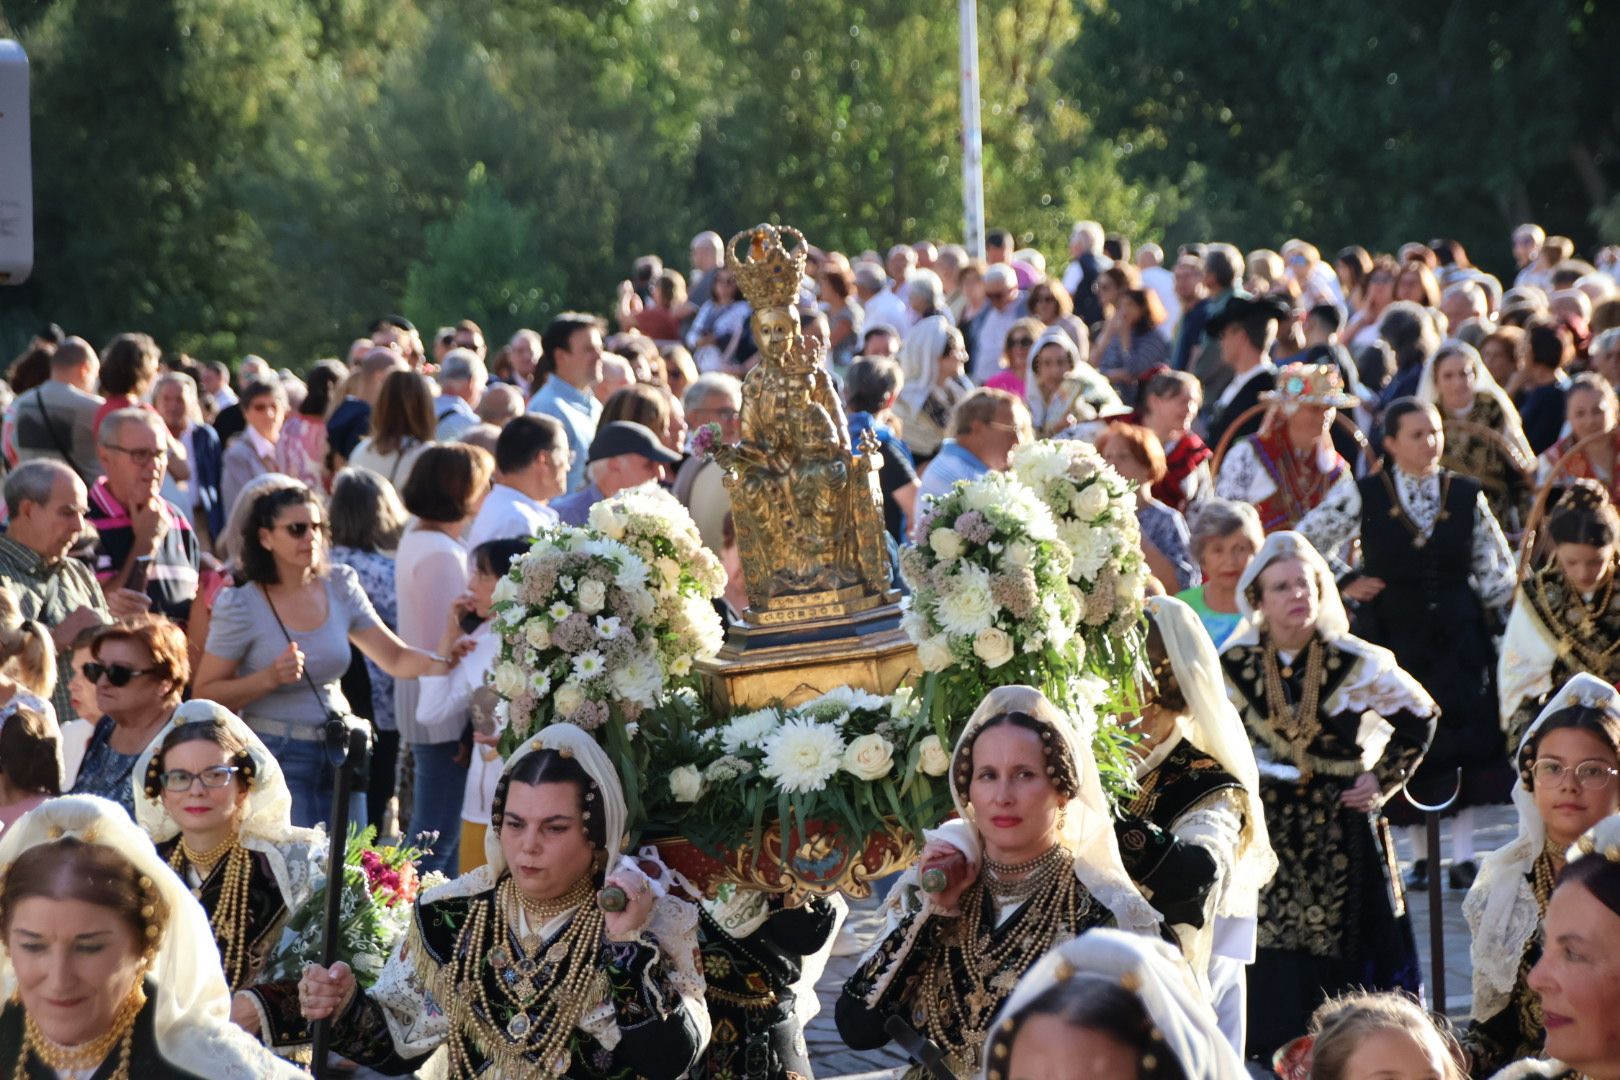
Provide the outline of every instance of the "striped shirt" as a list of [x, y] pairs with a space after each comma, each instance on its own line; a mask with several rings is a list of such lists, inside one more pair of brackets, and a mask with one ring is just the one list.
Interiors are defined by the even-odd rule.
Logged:
[[[147, 574], [146, 593], [152, 601], [152, 610], [183, 624], [187, 621], [199, 584], [199, 547], [196, 535], [186, 515], [171, 503], [159, 497], [158, 502], [168, 525], [154, 552]], [[129, 512], [112, 493], [106, 478], [102, 477], [90, 488], [88, 520], [100, 536], [96, 549], [96, 578], [107, 588], [119, 576], [135, 545], [135, 531]]]

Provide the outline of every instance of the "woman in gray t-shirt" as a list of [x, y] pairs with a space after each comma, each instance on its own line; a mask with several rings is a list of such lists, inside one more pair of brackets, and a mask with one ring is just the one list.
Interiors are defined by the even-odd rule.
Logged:
[[[207, 643], [195, 680], [194, 696], [215, 701], [241, 714], [280, 762], [293, 798], [293, 824], [308, 827], [326, 820], [334, 778], [321, 739], [328, 712], [349, 713], [339, 682], [350, 662], [350, 641], [392, 676], [404, 678], [446, 674], [456, 660], [406, 646], [377, 616], [351, 568], [327, 564], [324, 514], [312, 491], [301, 485], [258, 495], [242, 528], [239, 585], [223, 591], [215, 602]], [[364, 825], [363, 801], [357, 793], [351, 808], [352, 820]]]

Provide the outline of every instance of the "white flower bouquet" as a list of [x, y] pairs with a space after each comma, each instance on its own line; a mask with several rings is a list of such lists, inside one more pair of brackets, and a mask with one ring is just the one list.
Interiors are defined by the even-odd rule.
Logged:
[[695, 661], [712, 658], [724, 642], [724, 626], [712, 602], [724, 592], [728, 576], [718, 558], [704, 546], [700, 533], [686, 508], [673, 496], [651, 483], [621, 492], [592, 506], [588, 524], [609, 538], [623, 544], [642, 559], [649, 569], [649, 587], [656, 601], [652, 621], [656, 625], [659, 659], [667, 676], [680, 680], [691, 674]]
[[1128, 676], [1140, 655], [1146, 570], [1137, 518], [1134, 485], [1118, 474], [1089, 443], [1072, 440], [1041, 440], [1015, 448], [1009, 461], [1012, 473], [1050, 509], [1059, 538], [1072, 554], [1068, 578], [1079, 615], [1077, 628], [1093, 658], [1092, 669], [1110, 678]]
[[[651, 783], [644, 795], [653, 832], [683, 837], [701, 852], [760, 851], [766, 831], [779, 835], [782, 850], [791, 850], [790, 833], [813, 834], [829, 852], [858, 853], [880, 838], [917, 837], [943, 819], [951, 809], [948, 787], [949, 752], [908, 688], [886, 697], [844, 687], [793, 707], [774, 707], [738, 714], [709, 727], [692, 701], [690, 723], [680, 722], [668, 706], [659, 713], [664, 722], [648, 729], [650, 756], [667, 767], [667, 784]], [[752, 835], [739, 831], [739, 822], [752, 824]]]
[[502, 647], [490, 679], [504, 701], [506, 718], [501, 751], [508, 754], [533, 730], [556, 721], [570, 722], [588, 730], [605, 729], [611, 744], [623, 748], [643, 712], [659, 704], [667, 679], [660, 655], [656, 597], [649, 582], [650, 568], [645, 560], [623, 544], [590, 530], [567, 528], [544, 534], [524, 555], [512, 561], [510, 572], [496, 586], [493, 609]]

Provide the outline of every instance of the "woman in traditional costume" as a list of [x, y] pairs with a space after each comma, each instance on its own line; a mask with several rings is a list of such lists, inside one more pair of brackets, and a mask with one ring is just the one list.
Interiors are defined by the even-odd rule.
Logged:
[[1593, 480], [1574, 481], [1548, 516], [1545, 530], [1554, 545], [1553, 559], [1521, 583], [1504, 635], [1498, 669], [1502, 724], [1511, 754], [1517, 747], [1524, 730], [1540, 712], [1553, 692], [1577, 672], [1586, 671], [1611, 684], [1620, 683], [1620, 596], [1616, 595], [1617, 542], [1620, 538], [1620, 519], [1604, 488]]
[[[896, 1016], [937, 1045], [959, 1077], [975, 1072], [995, 1014], [1025, 972], [1056, 944], [1104, 924], [1147, 934], [1159, 931], [1159, 917], [1131, 881], [1121, 862], [1107, 804], [1091, 756], [1073, 722], [1032, 686], [1008, 686], [993, 690], [978, 707], [955, 744], [950, 773], [952, 796], [961, 819], [933, 832], [917, 867], [903, 876], [887, 899], [891, 924], [845, 985], [835, 1013], [840, 1034], [852, 1049], [872, 1049], [890, 1041], [886, 1023]], [[943, 876], [943, 888], [928, 893], [918, 889], [924, 873]]]
[[273, 1056], [230, 1021], [230, 994], [218, 963], [206, 914], [121, 806], [94, 796], [70, 796], [46, 802], [7, 830], [0, 842], [0, 986], [0, 1075], [28, 1080], [293, 1080], [305, 1074]]
[[1569, 680], [1524, 734], [1517, 757], [1520, 780], [1512, 795], [1520, 817], [1515, 840], [1488, 855], [1463, 907], [1470, 928], [1473, 981], [1472, 1019], [1464, 1040], [1473, 1060], [1473, 1075], [1489, 1076], [1516, 1059], [1541, 1055], [1547, 1031], [1540, 996], [1529, 987], [1528, 976], [1544, 950], [1542, 924], [1555, 881], [1564, 868], [1566, 852], [1588, 829], [1620, 810], [1620, 697], [1613, 686], [1582, 672]]
[[768, 894], [752, 889], [737, 889], [728, 898], [701, 901], [699, 935], [713, 1037], [694, 1075], [711, 1080], [786, 1080], [813, 1075], [801, 1023], [799, 993], [813, 993], [813, 978], [806, 980], [806, 971], [820, 971], [819, 954], [829, 947], [841, 919], [841, 905], [827, 898], [810, 897], [796, 903], [784, 894]]
[[1250, 981], [1248, 1056], [1269, 1062], [1274, 1051], [1306, 1029], [1312, 1010], [1326, 998], [1351, 987], [1421, 991], [1421, 971], [1396, 869], [1393, 844], [1378, 808], [1409, 779], [1432, 735], [1436, 708], [1432, 699], [1386, 650], [1353, 636], [1328, 567], [1304, 536], [1288, 531], [1271, 534], [1239, 584], [1246, 623], [1221, 655], [1228, 689], [1256, 751], [1266, 823], [1280, 869], [1260, 894], [1258, 950]]
[[1166, 943], [1102, 927], [1057, 946], [1021, 980], [998, 1017], [989, 1043], [983, 1080], [1020, 1080], [1031, 1077], [1105, 1076], [1119, 1080], [1247, 1080], [1243, 1061], [1224, 1039], [1212, 1011], [1184, 960]]
[[1242, 1053], [1246, 967], [1254, 958], [1258, 893], [1276, 870], [1259, 798], [1259, 777], [1254, 754], [1236, 710], [1227, 698], [1218, 657], [1196, 614], [1185, 603], [1167, 596], [1147, 599], [1149, 682], [1144, 686], [1136, 769], [1137, 793], [1119, 814], [1115, 829], [1124, 866], [1178, 936], [1195, 970], [1207, 975], [1221, 1027], [1236, 1052]]
[[[1602, 485], [1612, 500], [1620, 493], [1620, 407], [1614, 387], [1600, 374], [1586, 371], [1571, 380], [1565, 396], [1566, 420], [1569, 431], [1542, 453], [1537, 461], [1537, 483], [1553, 481], [1560, 486], [1573, 479], [1591, 479]], [[1588, 439], [1593, 440], [1577, 452], [1574, 447]], [[1596, 439], [1600, 433], [1607, 433], [1608, 439]]]
[[[1442, 419], [1445, 451], [1440, 461], [1442, 468], [1473, 478], [1480, 484], [1492, 513], [1504, 531], [1515, 536], [1523, 530], [1533, 493], [1520, 466], [1535, 460], [1513, 402], [1497, 383], [1474, 347], [1461, 341], [1449, 341], [1424, 362], [1416, 395], [1419, 400], [1436, 407]], [[1502, 437], [1499, 442], [1473, 428], [1486, 428]]]
[[1498, 1074], [1499, 1078], [1542, 1076], [1570, 1080], [1620, 1080], [1620, 816], [1605, 819], [1578, 841], [1548, 903], [1543, 932], [1548, 946], [1529, 975], [1529, 987], [1540, 995], [1545, 1021], [1547, 1058], [1522, 1061]]
[[[309, 967], [299, 985], [307, 1020], [333, 1017], [333, 1050], [388, 1075], [409, 1074], [442, 1046], [452, 1080], [538, 1076], [562, 1078], [680, 1077], [693, 1067], [709, 1035], [693, 905], [667, 895], [630, 860], [618, 860], [627, 812], [614, 764], [587, 732], [567, 723], [549, 725], [527, 739], [508, 762], [495, 793], [484, 866], [418, 896], [408, 936], [371, 989], [361, 991], [347, 966]], [[618, 912], [604, 912], [595, 894], [606, 885], [623, 891], [629, 903]]]
[[[1450, 887], [1465, 890], [1474, 881], [1473, 807], [1505, 803], [1512, 780], [1495, 735], [1498, 711], [1493, 630], [1503, 624], [1516, 581], [1514, 558], [1477, 481], [1439, 467], [1445, 437], [1437, 409], [1409, 397], [1391, 404], [1384, 413], [1385, 468], [1332, 496], [1303, 520], [1298, 529], [1325, 557], [1347, 548], [1351, 538], [1360, 538], [1361, 564], [1338, 584], [1345, 597], [1359, 602], [1355, 626], [1362, 638], [1391, 650], [1401, 668], [1419, 681], [1441, 708], [1436, 735], [1409, 790], [1423, 804], [1444, 804], [1455, 792]], [[1419, 813], [1401, 801], [1391, 808], [1391, 822], [1407, 827], [1418, 858], [1408, 885], [1421, 889], [1440, 853], [1427, 851]]]
[[255, 733], [239, 718], [213, 701], [184, 703], [137, 763], [132, 773], [136, 819], [157, 846], [158, 853], [202, 903], [213, 931], [226, 981], [233, 993], [231, 1018], [277, 1052], [295, 1055], [311, 1038], [299, 1009], [296, 980], [261, 981], [259, 975], [278, 942], [289, 915], [307, 901], [322, 877], [327, 844], [323, 832], [291, 826], [291, 797], [278, 763]]
[[1289, 364], [1277, 373], [1277, 390], [1262, 392], [1261, 400], [1272, 404], [1258, 433], [1238, 439], [1218, 464], [1214, 493], [1221, 498], [1250, 503], [1258, 509], [1266, 533], [1290, 529], [1319, 504], [1345, 488], [1354, 488], [1354, 471], [1335, 448], [1330, 435], [1337, 408], [1355, 408], [1360, 402], [1346, 392], [1339, 369], [1335, 365]]

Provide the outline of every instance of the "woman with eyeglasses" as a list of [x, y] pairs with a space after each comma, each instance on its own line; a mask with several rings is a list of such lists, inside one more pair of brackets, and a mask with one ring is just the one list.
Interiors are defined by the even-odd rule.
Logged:
[[1620, 810], [1620, 696], [1610, 684], [1582, 672], [1571, 678], [1531, 725], [1520, 742], [1517, 757], [1519, 781], [1512, 793], [1519, 817], [1516, 839], [1488, 855], [1463, 907], [1471, 933], [1473, 1015], [1464, 1041], [1473, 1058], [1473, 1076], [1490, 1076], [1514, 1060], [1542, 1055], [1546, 1033], [1540, 998], [1527, 981], [1544, 948], [1542, 925], [1554, 883], [1564, 868], [1566, 851], [1590, 828]]
[[260, 978], [266, 960], [276, 947], [289, 914], [305, 903], [320, 884], [327, 840], [319, 830], [293, 828], [288, 817], [292, 801], [278, 764], [257, 736], [239, 718], [214, 702], [196, 700], [183, 704], [138, 761], [130, 779], [136, 819], [156, 845], [158, 854], [196, 896], [207, 914], [227, 985], [232, 993], [231, 1020], [279, 1053], [288, 1054], [309, 1041], [308, 1026], [297, 1007], [297, 979], [269, 981]]
[[130, 777], [137, 758], [148, 748], [178, 705], [191, 673], [184, 633], [174, 623], [160, 616], [143, 614], [102, 628], [91, 641], [92, 660], [84, 665], [83, 675], [96, 687], [96, 702], [101, 716], [92, 735], [71, 793], [98, 795], [118, 803], [133, 816], [133, 802]]
[[[350, 642], [396, 679], [447, 673], [455, 659], [408, 646], [381, 622], [351, 568], [328, 564], [324, 513], [314, 494], [301, 484], [257, 495], [242, 530], [237, 586], [223, 590], [216, 601], [207, 643], [195, 679], [194, 694], [239, 713], [281, 764], [291, 793], [293, 823], [308, 828], [323, 821], [329, 809], [334, 775], [323, 745], [327, 717], [348, 717], [351, 711], [339, 683], [351, 661]], [[362, 793], [356, 792], [350, 810], [355, 823], [366, 822]]]

